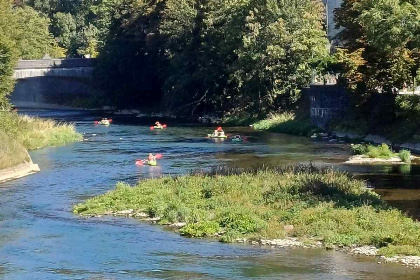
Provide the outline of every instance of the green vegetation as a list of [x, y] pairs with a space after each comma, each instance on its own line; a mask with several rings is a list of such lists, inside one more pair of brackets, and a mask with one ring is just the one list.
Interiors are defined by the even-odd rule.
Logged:
[[11, 77], [18, 58], [31, 59], [41, 59], [47, 52], [54, 56], [55, 55], [59, 56], [61, 51], [48, 31], [49, 21], [45, 18], [29, 7], [22, 8], [14, 6], [12, 0], [0, 0], [0, 111], [9, 110], [10, 106], [7, 97], [13, 89], [14, 83]]
[[249, 0], [239, 1], [167, 0], [163, 1], [140, 1], [128, 7], [124, 16], [114, 21], [105, 44], [99, 55], [100, 63], [97, 74], [108, 93], [113, 106], [139, 106], [149, 102], [160, 103], [164, 110], [178, 114], [212, 112], [225, 113], [233, 111], [237, 115], [238, 111], [262, 116], [279, 107], [296, 101], [302, 87], [309, 84], [311, 77], [311, 62], [327, 54], [325, 46], [327, 42], [325, 30], [323, 28], [323, 6], [321, 1], [304, 0], [264, 1]]
[[4, 132], [0, 130], [0, 170], [18, 165], [18, 164], [23, 163], [29, 161], [29, 157], [25, 147], [21, 144], [7, 136]]
[[319, 129], [311, 123], [309, 119], [302, 118], [300, 119], [296, 118], [295, 114], [290, 112], [285, 112], [283, 113], [275, 114], [271, 114], [265, 119], [257, 122], [253, 124], [253, 127], [258, 130], [262, 130], [280, 133], [286, 133], [288, 134], [310, 136], [315, 132], [319, 131]]
[[352, 143], [351, 148], [354, 154], [359, 155], [365, 155], [371, 158], [376, 158], [389, 159], [393, 157], [399, 157], [403, 162], [410, 163], [411, 161], [411, 155], [410, 151], [406, 150], [402, 150], [398, 153], [393, 152], [391, 148], [386, 144], [385, 145], [384, 143], [379, 146], [372, 145], [366, 144], [353, 144]]
[[402, 161], [407, 163], [411, 163], [411, 152], [407, 150], [401, 150], [398, 154], [398, 155], [401, 159]]
[[82, 136], [76, 132], [73, 125], [57, 123], [56, 121], [37, 118], [36, 117], [20, 116], [15, 113], [4, 112], [0, 112], [0, 131], [4, 131], [8, 136], [24, 146], [26, 149], [35, 149], [49, 146], [53, 146], [67, 143], [81, 140]]
[[[247, 170], [220, 168], [208, 174], [195, 174], [174, 178], [168, 177], [144, 180], [133, 187], [119, 182], [115, 190], [91, 199], [74, 207], [74, 213], [88, 216], [132, 209], [137, 212], [144, 212], [153, 217], [160, 217], [162, 224], [181, 222], [187, 222], [186, 226], [181, 230], [181, 234], [194, 237], [211, 236], [217, 235], [222, 242], [234, 242], [237, 238], [266, 239], [283, 238], [289, 236], [297, 237], [308, 242], [323, 241], [326, 246], [339, 245], [375, 245], [388, 254], [418, 254], [420, 246], [420, 224], [407, 217], [399, 211], [389, 207], [373, 192], [366, 188], [365, 182], [350, 177], [332, 170], [317, 170], [311, 166], [298, 166], [271, 170], [263, 169]], [[293, 231], [284, 230], [285, 225], [293, 225]]]

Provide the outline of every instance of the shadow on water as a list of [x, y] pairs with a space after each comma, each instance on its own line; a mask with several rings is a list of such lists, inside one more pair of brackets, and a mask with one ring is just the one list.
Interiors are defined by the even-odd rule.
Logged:
[[[370, 182], [392, 204], [408, 211], [413, 215], [418, 207], [418, 178], [420, 171], [414, 166], [409, 170], [403, 167], [345, 166], [341, 164], [350, 154], [347, 145], [335, 145], [312, 141], [306, 138], [277, 134], [259, 133], [246, 128], [228, 128], [226, 133], [247, 135], [249, 140], [241, 144], [204, 138], [211, 128], [188, 126], [170, 126], [167, 130], [151, 131], [147, 125], [120, 124], [116, 122], [108, 127], [93, 125], [93, 121], [99, 117], [87, 112], [32, 111], [31, 113], [62, 120], [75, 122], [78, 130], [84, 134], [85, 141], [64, 146], [43, 149], [30, 152], [33, 160], [40, 165], [42, 172], [0, 186], [0, 279], [278, 279], [282, 278], [299, 279], [420, 279], [420, 272], [397, 265], [377, 264], [373, 258], [358, 258], [338, 252], [319, 250], [273, 250], [269, 248], [222, 244], [216, 241], [184, 238], [164, 228], [129, 219], [107, 217], [86, 219], [71, 214], [72, 206], [86, 199], [112, 190], [118, 181], [133, 183], [141, 179], [169, 175], [185, 174], [197, 168], [209, 168], [221, 163], [247, 167], [253, 164], [262, 164], [275, 166], [300, 162], [310, 162], [322, 166], [333, 166], [347, 171]], [[157, 167], [135, 166], [135, 160], [145, 158], [149, 152], [164, 154]]]

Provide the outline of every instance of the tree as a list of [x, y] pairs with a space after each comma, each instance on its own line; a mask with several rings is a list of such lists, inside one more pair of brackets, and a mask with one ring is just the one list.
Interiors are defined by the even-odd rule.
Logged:
[[360, 94], [379, 92], [391, 94], [395, 87], [401, 87], [403, 83], [411, 81], [416, 77], [419, 69], [419, 64], [418, 60], [420, 47], [420, 0], [345, 0], [336, 13], [336, 24], [345, 28], [341, 34], [345, 50], [346, 61], [351, 63], [355, 59], [361, 63], [355, 63], [351, 74], [346, 76], [349, 87]]
[[239, 58], [234, 64], [234, 71], [231, 76], [237, 86], [236, 94], [238, 102], [246, 102], [252, 111], [264, 114], [274, 109], [283, 103], [287, 105], [296, 100], [302, 87], [309, 84], [311, 77], [311, 63], [327, 54], [327, 41], [325, 31], [323, 27], [323, 7], [321, 2], [308, 0], [287, 0], [283, 1], [271, 0], [263, 1], [251, 0], [247, 6], [248, 12], [243, 29], [242, 44], [235, 52]]
[[59, 12], [55, 14], [54, 13], [50, 29], [56, 40], [58, 44], [68, 50], [71, 50], [76, 36], [76, 23], [72, 15], [68, 13], [63, 13]]
[[12, 38], [20, 52], [19, 57], [23, 59], [40, 59], [54, 47], [54, 41], [49, 31], [49, 22], [48, 18], [42, 16], [30, 7], [26, 7], [24, 8], [17, 8], [13, 10], [14, 19], [13, 22], [15, 28], [11, 35]]
[[12, 90], [14, 86], [14, 82], [12, 78], [13, 71], [15, 64], [17, 61], [17, 53], [12, 40], [8, 36], [12, 30], [10, 23], [13, 18], [11, 1], [7, 0], [0, 0], [0, 111], [9, 109], [10, 105], [7, 97]]

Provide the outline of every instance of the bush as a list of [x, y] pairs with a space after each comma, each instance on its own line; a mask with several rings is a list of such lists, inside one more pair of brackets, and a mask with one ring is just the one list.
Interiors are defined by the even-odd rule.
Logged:
[[371, 158], [379, 158], [388, 159], [394, 156], [395, 156], [395, 154], [390, 148], [388, 145], [383, 143], [381, 146], [375, 146], [369, 145], [367, 155]]
[[200, 222], [189, 224], [182, 228], [181, 227], [180, 233], [185, 236], [192, 237], [198, 237], [213, 236], [218, 233], [221, 229], [218, 223], [214, 221], [204, 221]]
[[408, 163], [412, 162], [411, 161], [411, 155], [410, 151], [406, 150], [402, 150], [399, 152], [399, 156], [403, 162]]
[[358, 155], [362, 155], [367, 154], [368, 150], [368, 145], [364, 144], [351, 144], [351, 149], [353, 153], [353, 154]]
[[357, 155], [365, 155], [371, 158], [379, 158], [388, 159], [397, 156], [391, 149], [388, 145], [383, 143], [379, 146], [370, 145], [362, 144], [352, 144], [351, 147], [353, 153]]

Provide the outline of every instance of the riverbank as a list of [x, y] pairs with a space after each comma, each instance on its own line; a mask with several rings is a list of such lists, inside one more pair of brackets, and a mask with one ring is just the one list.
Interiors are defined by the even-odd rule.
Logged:
[[55, 121], [33, 117], [19, 115], [11, 112], [0, 112], [0, 183], [10, 180], [19, 178], [40, 171], [39, 167], [33, 163], [27, 151], [37, 149], [49, 146], [54, 146], [82, 140], [82, 135], [77, 133], [73, 125], [59, 123]]
[[270, 170], [255, 170], [244, 172], [239, 170], [225, 169], [217, 170], [210, 175], [198, 174], [173, 178], [151, 179], [139, 182], [134, 188], [120, 182], [114, 191], [91, 199], [74, 207], [74, 213], [85, 216], [116, 215], [130, 216], [180, 228], [179, 233], [189, 237], [212, 237], [224, 242], [238, 242], [242, 240], [257, 244], [268, 243], [262, 240], [294, 240], [308, 247], [343, 248], [355, 248], [365, 246], [373, 246], [378, 249], [377, 254], [389, 256], [399, 255], [403, 256], [410, 255], [420, 256], [420, 224], [407, 217], [401, 212], [388, 206], [373, 192], [366, 188], [365, 182], [353, 179], [344, 174], [329, 170], [319, 171], [310, 166]]

